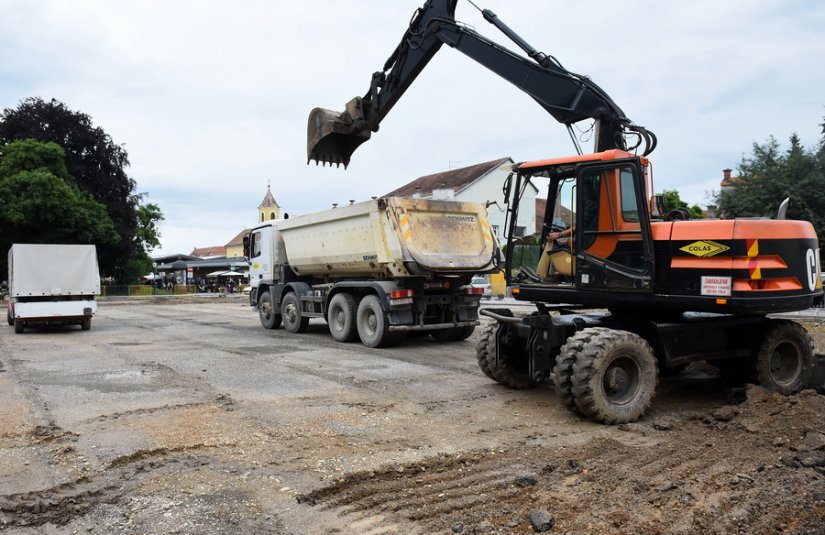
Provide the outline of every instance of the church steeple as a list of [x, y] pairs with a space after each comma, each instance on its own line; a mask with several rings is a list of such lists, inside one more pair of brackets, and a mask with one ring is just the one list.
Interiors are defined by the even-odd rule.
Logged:
[[277, 219], [281, 219], [281, 211], [279, 206], [271, 192], [270, 186], [268, 182], [266, 195], [258, 208], [259, 210], [259, 222], [263, 222], [266, 220]]

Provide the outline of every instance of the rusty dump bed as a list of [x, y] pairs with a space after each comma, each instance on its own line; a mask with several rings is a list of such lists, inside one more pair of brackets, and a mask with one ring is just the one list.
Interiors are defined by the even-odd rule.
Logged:
[[276, 226], [284, 243], [288, 265], [298, 275], [325, 276], [329, 278], [423, 276], [437, 274], [489, 272], [496, 268], [499, 252], [487, 218], [485, 204], [387, 197], [279, 221]]

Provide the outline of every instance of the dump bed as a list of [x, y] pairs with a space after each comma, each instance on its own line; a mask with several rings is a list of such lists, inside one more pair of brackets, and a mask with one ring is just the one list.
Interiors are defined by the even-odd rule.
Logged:
[[95, 245], [39, 244], [13, 244], [9, 251], [8, 257], [10, 292], [11, 297], [100, 295], [100, 280]]
[[488, 272], [494, 270], [499, 251], [487, 218], [485, 204], [478, 203], [387, 197], [279, 221], [277, 227], [284, 244], [289, 266], [299, 275], [319, 275], [331, 278], [396, 276], [425, 276], [435, 274]]

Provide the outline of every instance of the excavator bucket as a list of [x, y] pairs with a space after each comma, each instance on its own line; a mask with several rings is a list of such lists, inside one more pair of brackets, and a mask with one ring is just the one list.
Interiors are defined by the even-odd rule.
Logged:
[[315, 108], [310, 113], [308, 122], [307, 141], [307, 152], [308, 162], [315, 159], [316, 163], [341, 165], [348, 166], [352, 153], [364, 142], [370, 138], [371, 132], [365, 128], [356, 126], [359, 121], [354, 120], [348, 104], [348, 111], [342, 112], [336, 112], [321, 108]]

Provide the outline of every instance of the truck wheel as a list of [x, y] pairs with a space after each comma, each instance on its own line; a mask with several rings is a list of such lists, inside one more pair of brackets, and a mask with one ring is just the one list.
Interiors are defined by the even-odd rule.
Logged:
[[802, 326], [795, 322], [786, 320], [772, 320], [757, 352], [756, 359], [756, 366], [759, 383], [766, 389], [787, 395], [795, 393], [807, 387], [814, 368], [814, 353], [813, 342], [809, 334]]
[[497, 382], [514, 389], [525, 389], [535, 387], [536, 383], [529, 375], [529, 371], [526, 367], [526, 359], [518, 359], [516, 354], [506, 348], [500, 348], [497, 364], [496, 359], [497, 331], [498, 323], [493, 322], [484, 324], [477, 347], [477, 359], [479, 366], [485, 375]]
[[[573, 365], [572, 386], [571, 392], [578, 410], [585, 416], [595, 421], [608, 424], [626, 423], [637, 419], [649, 408], [656, 389], [658, 378], [657, 362], [649, 343], [637, 335], [626, 331], [606, 329], [593, 329], [597, 331], [584, 342]], [[584, 329], [582, 334], [591, 329]]]
[[91, 318], [86, 318], [82, 320], [80, 324], [81, 328], [83, 331], [87, 331], [91, 329]]
[[404, 332], [394, 333], [390, 333], [387, 319], [382, 309], [378, 296], [374, 295], [368, 295], [361, 300], [358, 306], [356, 314], [356, 323], [358, 335], [365, 346], [373, 348], [384, 347], [397, 343], [404, 336]]
[[15, 320], [14, 323], [14, 332], [18, 334], [23, 333], [25, 328], [24, 322], [19, 320]]
[[355, 321], [357, 308], [355, 301], [351, 295], [347, 293], [338, 293], [330, 301], [327, 313], [327, 319], [330, 332], [334, 339], [343, 342], [350, 342], [354, 341], [358, 334]]
[[578, 331], [565, 342], [555, 360], [555, 364], [553, 368], [553, 381], [555, 389], [563, 405], [575, 413], [579, 414], [572, 391], [573, 385], [573, 367], [585, 347], [599, 334], [609, 329], [598, 327]]
[[276, 329], [281, 326], [282, 318], [281, 313], [276, 313], [273, 304], [271, 294], [268, 290], [261, 294], [257, 307], [258, 309], [259, 319], [263, 327], [269, 329]]
[[9, 326], [13, 326], [14, 324], [14, 319], [9, 309], [7, 309], [7, 321]]
[[304, 332], [308, 326], [309, 318], [302, 316], [300, 302], [297, 296], [294, 292], [289, 292], [283, 299], [281, 305], [281, 316], [284, 327], [288, 332], [297, 333]]
[[430, 336], [436, 341], [441, 342], [459, 341], [464, 340], [471, 336], [475, 329], [474, 324], [469, 326], [462, 326], [445, 329], [439, 329], [430, 332]]

